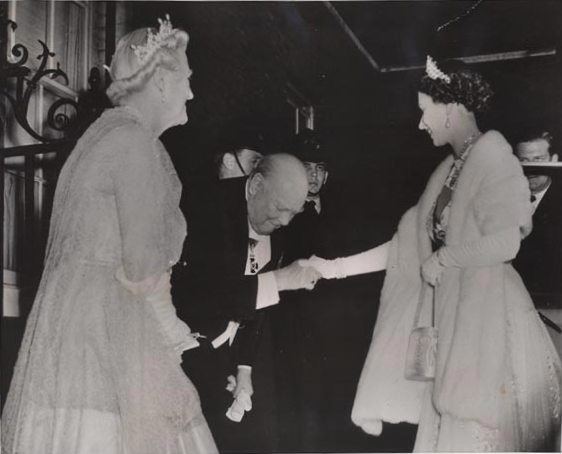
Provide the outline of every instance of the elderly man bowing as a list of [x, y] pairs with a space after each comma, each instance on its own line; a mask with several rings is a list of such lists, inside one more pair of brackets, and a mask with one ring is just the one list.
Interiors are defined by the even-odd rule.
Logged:
[[[286, 154], [275, 154], [264, 157], [249, 177], [223, 181], [217, 190], [202, 194], [188, 187], [185, 208], [189, 231], [181, 265], [174, 270], [172, 282], [174, 301], [179, 314], [200, 337], [200, 346], [184, 355], [182, 365], [199, 390], [204, 412], [221, 452], [269, 451], [275, 449], [277, 432], [274, 381], [271, 376], [269, 327], [265, 309], [279, 303], [279, 292], [304, 288], [312, 289], [319, 275], [311, 269], [302, 267], [295, 262], [281, 269], [282, 247], [277, 230], [290, 222], [294, 215], [301, 211], [306, 198], [308, 187], [306, 172], [302, 163], [294, 157]], [[239, 424], [232, 422], [241, 419], [240, 406], [251, 411], [245, 414]], [[232, 393], [225, 390], [229, 375]]]

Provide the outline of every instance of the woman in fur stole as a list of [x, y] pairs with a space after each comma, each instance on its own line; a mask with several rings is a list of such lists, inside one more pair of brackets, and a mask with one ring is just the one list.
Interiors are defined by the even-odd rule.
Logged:
[[[440, 66], [429, 56], [427, 67], [418, 89], [418, 101], [422, 114], [419, 127], [429, 134], [435, 146], [450, 145], [453, 152], [434, 171], [418, 203], [404, 214], [391, 241], [371, 250], [349, 257], [328, 261], [314, 257], [310, 260], [327, 279], [387, 269], [372, 341], [360, 379], [352, 413], [353, 422], [370, 434], [381, 435], [383, 421], [391, 423], [406, 422], [418, 424], [415, 451], [522, 451], [551, 449], [560, 427], [561, 364], [552, 342], [520, 277], [510, 263], [517, 253], [522, 239], [530, 232], [532, 221], [529, 189], [521, 167], [504, 137], [497, 131], [480, 132], [475, 116], [487, 108], [493, 92], [480, 74], [457, 61]], [[414, 323], [414, 316], [423, 286], [427, 288], [421, 320], [429, 321], [434, 300], [434, 321], [438, 331], [434, 379], [426, 382], [407, 380], [404, 376], [408, 339]]]

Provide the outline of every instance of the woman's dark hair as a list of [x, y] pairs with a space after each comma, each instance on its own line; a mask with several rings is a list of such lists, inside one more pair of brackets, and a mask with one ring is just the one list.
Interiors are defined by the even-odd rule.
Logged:
[[437, 63], [440, 70], [450, 78], [449, 82], [440, 78], [433, 79], [426, 74], [422, 77], [418, 87], [418, 91], [431, 97], [434, 102], [443, 104], [454, 103], [462, 104], [468, 110], [476, 114], [485, 113], [489, 108], [493, 92], [489, 84], [480, 73], [477, 72], [461, 61], [453, 60], [441, 63]]

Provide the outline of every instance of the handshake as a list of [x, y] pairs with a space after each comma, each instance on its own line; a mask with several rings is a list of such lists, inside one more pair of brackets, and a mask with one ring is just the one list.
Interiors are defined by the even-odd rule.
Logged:
[[313, 256], [308, 259], [300, 259], [295, 261], [289, 265], [274, 272], [275, 277], [279, 291], [305, 289], [310, 290], [314, 288], [318, 280], [322, 279], [345, 278], [346, 274], [343, 267], [341, 259], [329, 260], [323, 259], [316, 256]]

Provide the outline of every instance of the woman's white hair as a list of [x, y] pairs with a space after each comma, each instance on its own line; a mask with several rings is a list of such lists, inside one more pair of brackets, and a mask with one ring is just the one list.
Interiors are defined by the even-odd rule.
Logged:
[[124, 35], [118, 42], [109, 70], [112, 82], [105, 92], [114, 105], [120, 105], [124, 99], [132, 93], [141, 90], [159, 67], [174, 71], [179, 67], [178, 60], [180, 54], [185, 52], [189, 38], [187, 32], [179, 29], [175, 29], [163, 39], [158, 49], [142, 62], [134, 51], [135, 47], [146, 45], [149, 32], [156, 33], [155, 29], [141, 28]]

